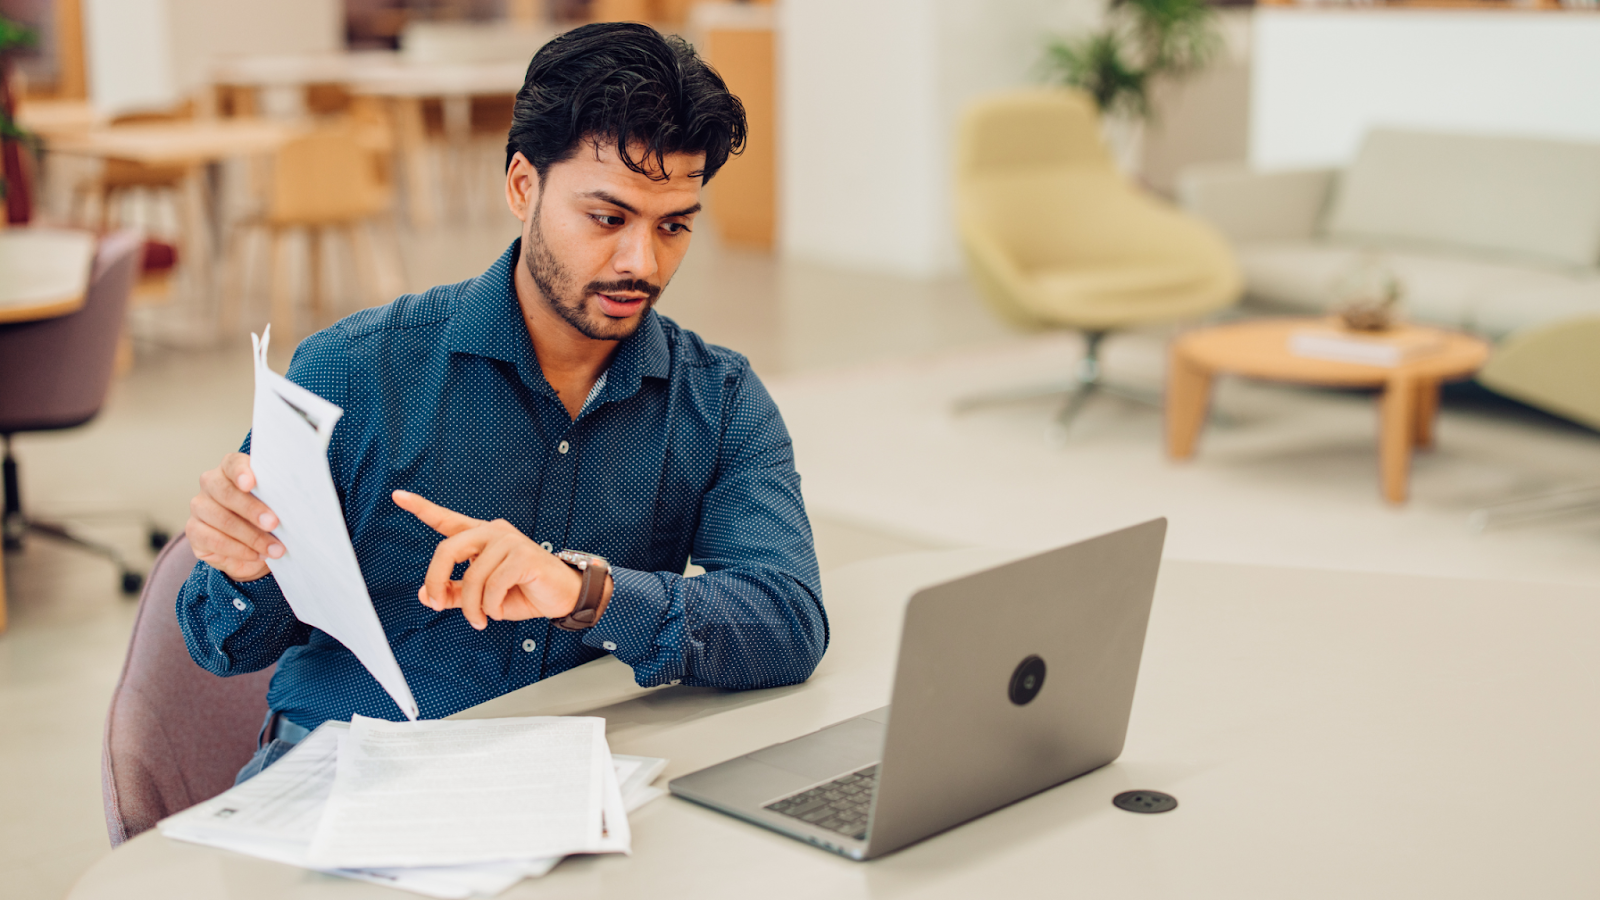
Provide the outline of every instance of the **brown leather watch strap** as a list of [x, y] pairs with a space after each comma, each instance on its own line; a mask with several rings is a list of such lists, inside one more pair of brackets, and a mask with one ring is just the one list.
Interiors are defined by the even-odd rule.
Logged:
[[582, 577], [577, 604], [569, 615], [561, 619], [552, 620], [552, 624], [565, 630], [574, 631], [584, 630], [593, 626], [599, 619], [604, 610], [606, 581], [610, 571], [609, 562], [601, 556], [565, 549], [554, 555], [581, 573]]

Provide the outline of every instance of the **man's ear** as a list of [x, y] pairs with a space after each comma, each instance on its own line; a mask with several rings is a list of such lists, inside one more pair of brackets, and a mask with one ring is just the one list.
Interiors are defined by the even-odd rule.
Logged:
[[506, 175], [506, 198], [509, 208], [518, 219], [526, 222], [533, 213], [543, 190], [543, 177], [520, 151], [513, 154]]

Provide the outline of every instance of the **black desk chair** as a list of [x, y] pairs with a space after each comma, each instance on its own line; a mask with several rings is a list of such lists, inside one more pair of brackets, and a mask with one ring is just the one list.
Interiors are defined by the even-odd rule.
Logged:
[[[144, 576], [129, 566], [117, 549], [76, 535], [63, 525], [30, 519], [23, 513], [18, 469], [10, 441], [14, 433], [72, 428], [88, 422], [99, 412], [108, 391], [129, 296], [141, 270], [143, 235], [134, 231], [119, 231], [105, 235], [97, 248], [83, 308], [69, 315], [38, 321], [0, 325], [0, 436], [4, 443], [4, 548], [17, 550], [30, 532], [58, 538], [110, 559], [119, 569], [123, 592], [137, 594]], [[147, 523], [152, 549], [161, 549], [169, 536]]]

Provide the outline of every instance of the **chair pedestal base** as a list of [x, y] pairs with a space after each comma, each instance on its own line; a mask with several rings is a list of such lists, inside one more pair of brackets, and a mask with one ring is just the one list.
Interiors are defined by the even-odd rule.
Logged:
[[1085, 332], [1085, 354], [1079, 362], [1073, 380], [1006, 390], [961, 398], [954, 403], [954, 411], [959, 414], [986, 407], [1029, 401], [1064, 394], [1067, 400], [1056, 416], [1055, 424], [1058, 436], [1063, 437], [1091, 397], [1100, 393], [1160, 410], [1164, 404], [1159, 393], [1109, 382], [1103, 378], [1100, 360], [1100, 347], [1108, 332]]
[[[9, 436], [6, 436], [3, 465], [4, 485], [3, 542], [6, 551], [21, 550], [28, 534], [41, 535], [67, 543], [109, 560], [118, 568], [121, 591], [135, 597], [142, 587], [145, 576], [129, 564], [121, 552], [112, 546], [85, 538], [75, 533], [65, 525], [31, 519], [22, 513], [20, 497], [20, 483], [16, 461], [10, 450]], [[148, 541], [153, 551], [159, 551], [168, 541], [171, 535], [147, 519], [144, 523]]]

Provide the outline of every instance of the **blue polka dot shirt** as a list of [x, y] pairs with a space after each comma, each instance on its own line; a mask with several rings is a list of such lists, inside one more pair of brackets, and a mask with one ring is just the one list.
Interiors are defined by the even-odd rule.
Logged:
[[[521, 249], [518, 241], [481, 277], [362, 311], [301, 342], [287, 377], [343, 408], [328, 452], [348, 529], [376, 611], [424, 717], [440, 718], [610, 653], [630, 665], [640, 686], [683, 683], [741, 690], [797, 683], [810, 676], [829, 642], [817, 565], [788, 434], [777, 407], [743, 356], [706, 342], [652, 311], [635, 334], [620, 342], [600, 385], [575, 422], [542, 375], [516, 299], [511, 276]], [[241, 585], [201, 562], [177, 597], [177, 612], [190, 654], [205, 669], [223, 676], [277, 666], [267, 698], [272, 707], [304, 727], [361, 715], [399, 720], [402, 712], [341, 643], [296, 619], [272, 576]], [[504, 518], [548, 549], [570, 548], [605, 556], [613, 565], [614, 593], [600, 622], [586, 631], [567, 632], [542, 619], [494, 622], [476, 632], [458, 610], [432, 611], [416, 599], [439, 535], [391, 502], [394, 489], [409, 490], [476, 519]], [[681, 575], [690, 559], [707, 571], [691, 578]]]

